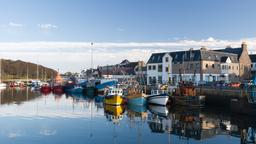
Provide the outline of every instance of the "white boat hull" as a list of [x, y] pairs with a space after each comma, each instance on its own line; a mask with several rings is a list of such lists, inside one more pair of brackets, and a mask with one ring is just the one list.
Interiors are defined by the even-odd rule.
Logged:
[[8, 86], [4, 83], [0, 83], [0, 87], [3, 87], [1, 88]]
[[168, 95], [162, 95], [164, 94], [160, 95], [151, 95], [147, 97], [147, 102], [151, 104], [161, 105], [165, 106], [167, 104], [169, 97]]

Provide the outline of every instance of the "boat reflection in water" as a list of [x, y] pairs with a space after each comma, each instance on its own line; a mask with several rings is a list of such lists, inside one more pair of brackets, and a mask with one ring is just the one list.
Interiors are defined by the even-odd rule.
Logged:
[[172, 125], [172, 119], [168, 117], [168, 108], [165, 106], [149, 105], [148, 104], [148, 108], [150, 112], [148, 115], [148, 124], [150, 128], [153, 133], [162, 133], [171, 131]]
[[162, 117], [167, 117], [169, 112], [167, 107], [166, 106], [152, 105], [148, 105], [148, 108], [151, 113]]
[[31, 90], [31, 89], [26, 88], [22, 90], [20, 89], [12, 88], [10, 89], [1, 89], [0, 92], [0, 103], [1, 105], [6, 104], [11, 104], [15, 103], [16, 104], [20, 104], [27, 101], [34, 100], [34, 99], [42, 97], [40, 94], [41, 93], [36, 93], [32, 91]]
[[128, 118], [133, 121], [135, 120], [135, 122], [137, 118], [138, 120], [139, 121], [146, 121], [147, 117], [147, 110], [146, 106], [140, 105], [128, 104], [127, 113]]
[[123, 115], [125, 111], [125, 107], [122, 105], [109, 105], [105, 104], [104, 107], [105, 117], [106, 115], [107, 120], [111, 121], [115, 124], [119, 124], [120, 120], [124, 119], [123, 118]]
[[[40, 140], [44, 141], [49, 140], [54, 143], [61, 139], [61, 143], [113, 143], [112, 139], [117, 142], [126, 144], [131, 143], [164, 143], [168, 142], [175, 143], [237, 143], [245, 144], [250, 143], [255, 143], [256, 127], [256, 118], [252, 116], [239, 115], [231, 113], [228, 108], [225, 112], [222, 107], [218, 112], [215, 107], [210, 110], [210, 107], [199, 109], [201, 108], [176, 107], [170, 108], [163, 106], [150, 105], [146, 106], [133, 105], [129, 104], [125, 106], [121, 105], [116, 106], [103, 104], [103, 97], [96, 96], [93, 98], [79, 94], [66, 94], [60, 95], [50, 94], [46, 96], [30, 89], [19, 90], [17, 89], [5, 89], [0, 92], [0, 118], [2, 126], [2, 135], [0, 135], [4, 143], [28, 143], [32, 141]], [[15, 139], [10, 139], [8, 133], [14, 129], [18, 129], [21, 133], [26, 134], [19, 138]], [[57, 135], [49, 137], [41, 136], [43, 132]], [[110, 121], [107, 125], [105, 121]]]

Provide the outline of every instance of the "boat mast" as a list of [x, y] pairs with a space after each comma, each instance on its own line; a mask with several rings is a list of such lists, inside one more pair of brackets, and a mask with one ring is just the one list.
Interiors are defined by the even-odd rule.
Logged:
[[91, 43], [91, 77], [93, 77], [93, 43]]
[[28, 62], [26, 66], [27, 66], [27, 85], [28, 83]]
[[37, 78], [36, 78], [38, 82], [39, 74], [39, 67], [37, 63]]

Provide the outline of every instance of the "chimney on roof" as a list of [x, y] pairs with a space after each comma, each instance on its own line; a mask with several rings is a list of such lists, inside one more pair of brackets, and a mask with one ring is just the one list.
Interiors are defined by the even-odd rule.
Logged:
[[200, 50], [205, 50], [206, 52], [207, 48], [206, 46], [202, 46]]
[[247, 43], [246, 42], [242, 42], [241, 48], [244, 50], [242, 51], [247, 50]]
[[232, 48], [231, 45], [227, 45], [226, 48]]

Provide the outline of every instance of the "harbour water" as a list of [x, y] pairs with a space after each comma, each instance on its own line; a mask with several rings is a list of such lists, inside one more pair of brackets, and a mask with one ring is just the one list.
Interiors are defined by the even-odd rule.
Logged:
[[161, 144], [167, 143], [214, 144], [216, 143], [235, 144], [251, 142], [255, 140], [256, 118], [242, 115], [238, 115], [230, 113], [228, 107], [219, 109], [209, 107], [201, 109], [189, 109], [181, 107], [170, 108], [150, 105], [146, 107], [142, 107], [130, 105], [126, 106], [104, 106], [102, 102], [102, 97], [88, 97], [81, 95], [57, 95], [51, 94], [45, 95], [38, 92], [34, 92], [29, 89], [8, 89], [1, 90], [0, 105], [0, 138], [2, 143], [12, 143], [19, 144], [36, 143], [43, 144], [52, 143], [71, 144], [69, 143], [80, 144], [84, 143], [91, 144], [99, 144], [103, 143], [108, 144], [116, 143], [128, 144], [132, 143]]

